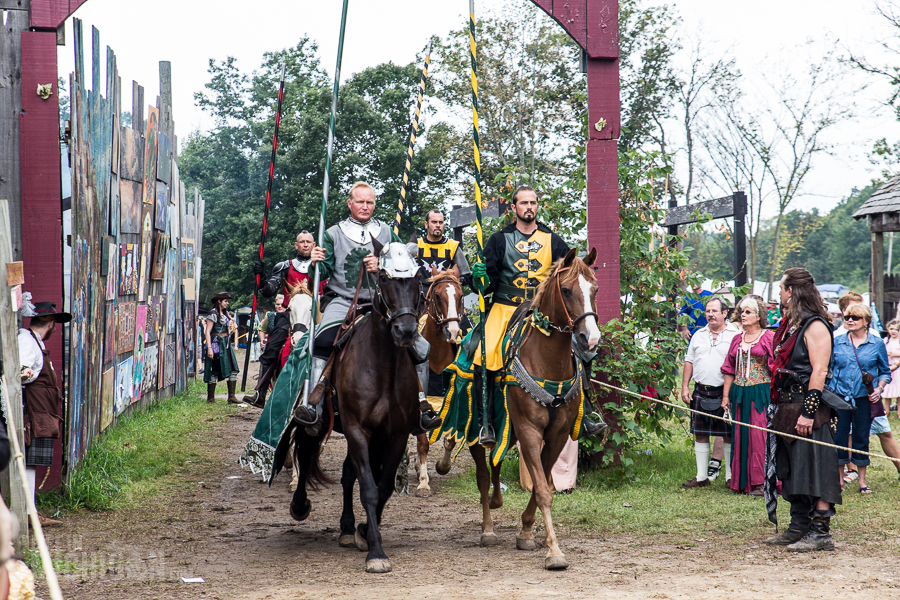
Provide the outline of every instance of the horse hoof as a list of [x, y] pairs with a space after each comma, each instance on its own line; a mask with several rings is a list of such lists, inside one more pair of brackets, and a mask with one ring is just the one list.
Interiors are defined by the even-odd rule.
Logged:
[[481, 534], [480, 543], [481, 546], [492, 546], [500, 544], [501, 542], [500, 538], [493, 532], [487, 532]]
[[290, 514], [293, 519], [297, 521], [303, 521], [307, 519], [311, 511], [311, 502], [307, 499], [304, 506], [302, 510], [298, 510], [295, 506], [293, 502], [290, 503]]
[[441, 475], [445, 475], [450, 472], [451, 466], [449, 462], [445, 463], [438, 461], [435, 465], [435, 471]]
[[365, 569], [367, 573], [388, 573], [392, 571], [389, 559], [371, 559], [366, 561]]
[[[357, 549], [362, 552], [368, 552], [368, 547], [367, 540], [356, 530], [354, 533], [354, 544]], [[367, 568], [368, 571], [368, 565]]]
[[535, 542], [533, 538], [522, 538], [516, 537], [516, 545], [517, 549], [522, 550], [531, 551], [536, 550], [536, 546]]
[[415, 494], [418, 497], [428, 497], [432, 494], [431, 493], [430, 487], [420, 487], [422, 488], [417, 488]]
[[548, 570], [563, 570], [567, 568], [568, 564], [564, 556], [548, 556], [545, 560], [544, 568]]
[[356, 548], [355, 537], [353, 534], [341, 534], [338, 541], [340, 547], [349, 548]]

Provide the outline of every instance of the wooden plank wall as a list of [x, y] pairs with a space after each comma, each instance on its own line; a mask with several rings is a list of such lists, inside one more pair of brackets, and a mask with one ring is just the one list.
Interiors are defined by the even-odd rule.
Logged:
[[[92, 82], [88, 91], [85, 78], [82, 22], [75, 18], [74, 37], [76, 69], [72, 97], [73, 132], [72, 143], [73, 210], [72, 323], [70, 338], [70, 410], [67, 423], [67, 478], [71, 476], [94, 439], [119, 418], [181, 391], [193, 376], [188, 370], [184, 331], [184, 315], [190, 313], [182, 298], [181, 237], [203, 236], [197, 201], [187, 205], [177, 166], [177, 142], [172, 111], [171, 63], [160, 62], [160, 94], [153, 109], [144, 105], [144, 87], [132, 81], [131, 127], [122, 125], [122, 88], [115, 53], [109, 48], [102, 52], [99, 31], [92, 30]], [[150, 297], [166, 297], [161, 335], [153, 342], [120, 345], [121, 330], [107, 331], [108, 323], [117, 328], [119, 315], [130, 314], [122, 304], [150, 307]], [[120, 294], [119, 282], [124, 273], [118, 257], [120, 244], [132, 244], [139, 259], [138, 276], [145, 286], [136, 293]], [[140, 231], [122, 231], [126, 215], [122, 188], [143, 189], [146, 177], [150, 183], [147, 201], [136, 198], [141, 216]], [[164, 280], [150, 278], [159, 239], [169, 239], [170, 250], [164, 255], [168, 266]], [[103, 258], [103, 244], [115, 243], [115, 266], [107, 271]], [[140, 389], [139, 399], [116, 393], [122, 381], [130, 381]], [[152, 159], [161, 137], [171, 142]], [[157, 208], [169, 217], [157, 229]], [[113, 299], [107, 299], [107, 282], [114, 277]], [[134, 138], [137, 152], [126, 152], [126, 140]], [[140, 164], [126, 167], [126, 156], [138, 156]], [[145, 364], [135, 378], [134, 364]], [[104, 347], [107, 343], [118, 344], [114, 351]], [[153, 363], [162, 367], [148, 372]]]

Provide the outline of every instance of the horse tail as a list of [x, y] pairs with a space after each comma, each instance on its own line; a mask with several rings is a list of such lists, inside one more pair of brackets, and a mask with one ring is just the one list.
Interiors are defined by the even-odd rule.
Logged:
[[318, 436], [310, 436], [300, 427], [295, 427], [293, 435], [295, 458], [299, 465], [306, 465], [302, 469], [305, 473], [305, 487], [310, 490], [315, 491], [319, 490], [322, 486], [334, 483], [333, 479], [323, 470], [320, 463], [321, 447], [325, 434]]

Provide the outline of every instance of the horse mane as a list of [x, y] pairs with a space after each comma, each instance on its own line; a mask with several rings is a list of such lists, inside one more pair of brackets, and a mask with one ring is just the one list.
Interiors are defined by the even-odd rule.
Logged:
[[[536, 308], [541, 306], [541, 301], [547, 290], [554, 286], [553, 281], [562, 266], [565, 258], [561, 258], [554, 263], [550, 270], [546, 279], [539, 285], [532, 302], [531, 306]], [[588, 280], [595, 280], [595, 277], [589, 266], [585, 264], [583, 260], [576, 256], [573, 260], [566, 274], [564, 282], [574, 279], [583, 274]]]
[[459, 278], [450, 270], [440, 272], [429, 279], [428, 278], [428, 282], [433, 285], [445, 280], [447, 280], [458, 285], [460, 284]]
[[292, 285], [285, 281], [285, 286], [289, 293], [288, 303], [284, 305], [289, 304], [290, 298], [298, 294], [303, 294], [307, 295], [311, 297], [313, 295], [307, 286], [306, 280], [302, 280], [298, 285]]

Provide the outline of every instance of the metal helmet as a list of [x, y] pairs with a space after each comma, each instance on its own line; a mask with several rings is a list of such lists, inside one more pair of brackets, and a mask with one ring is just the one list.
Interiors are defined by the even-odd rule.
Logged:
[[414, 277], [419, 270], [419, 266], [407, 247], [407, 245], [399, 242], [393, 242], [384, 246], [379, 255], [378, 264], [379, 268], [385, 271], [389, 277], [401, 279]]

